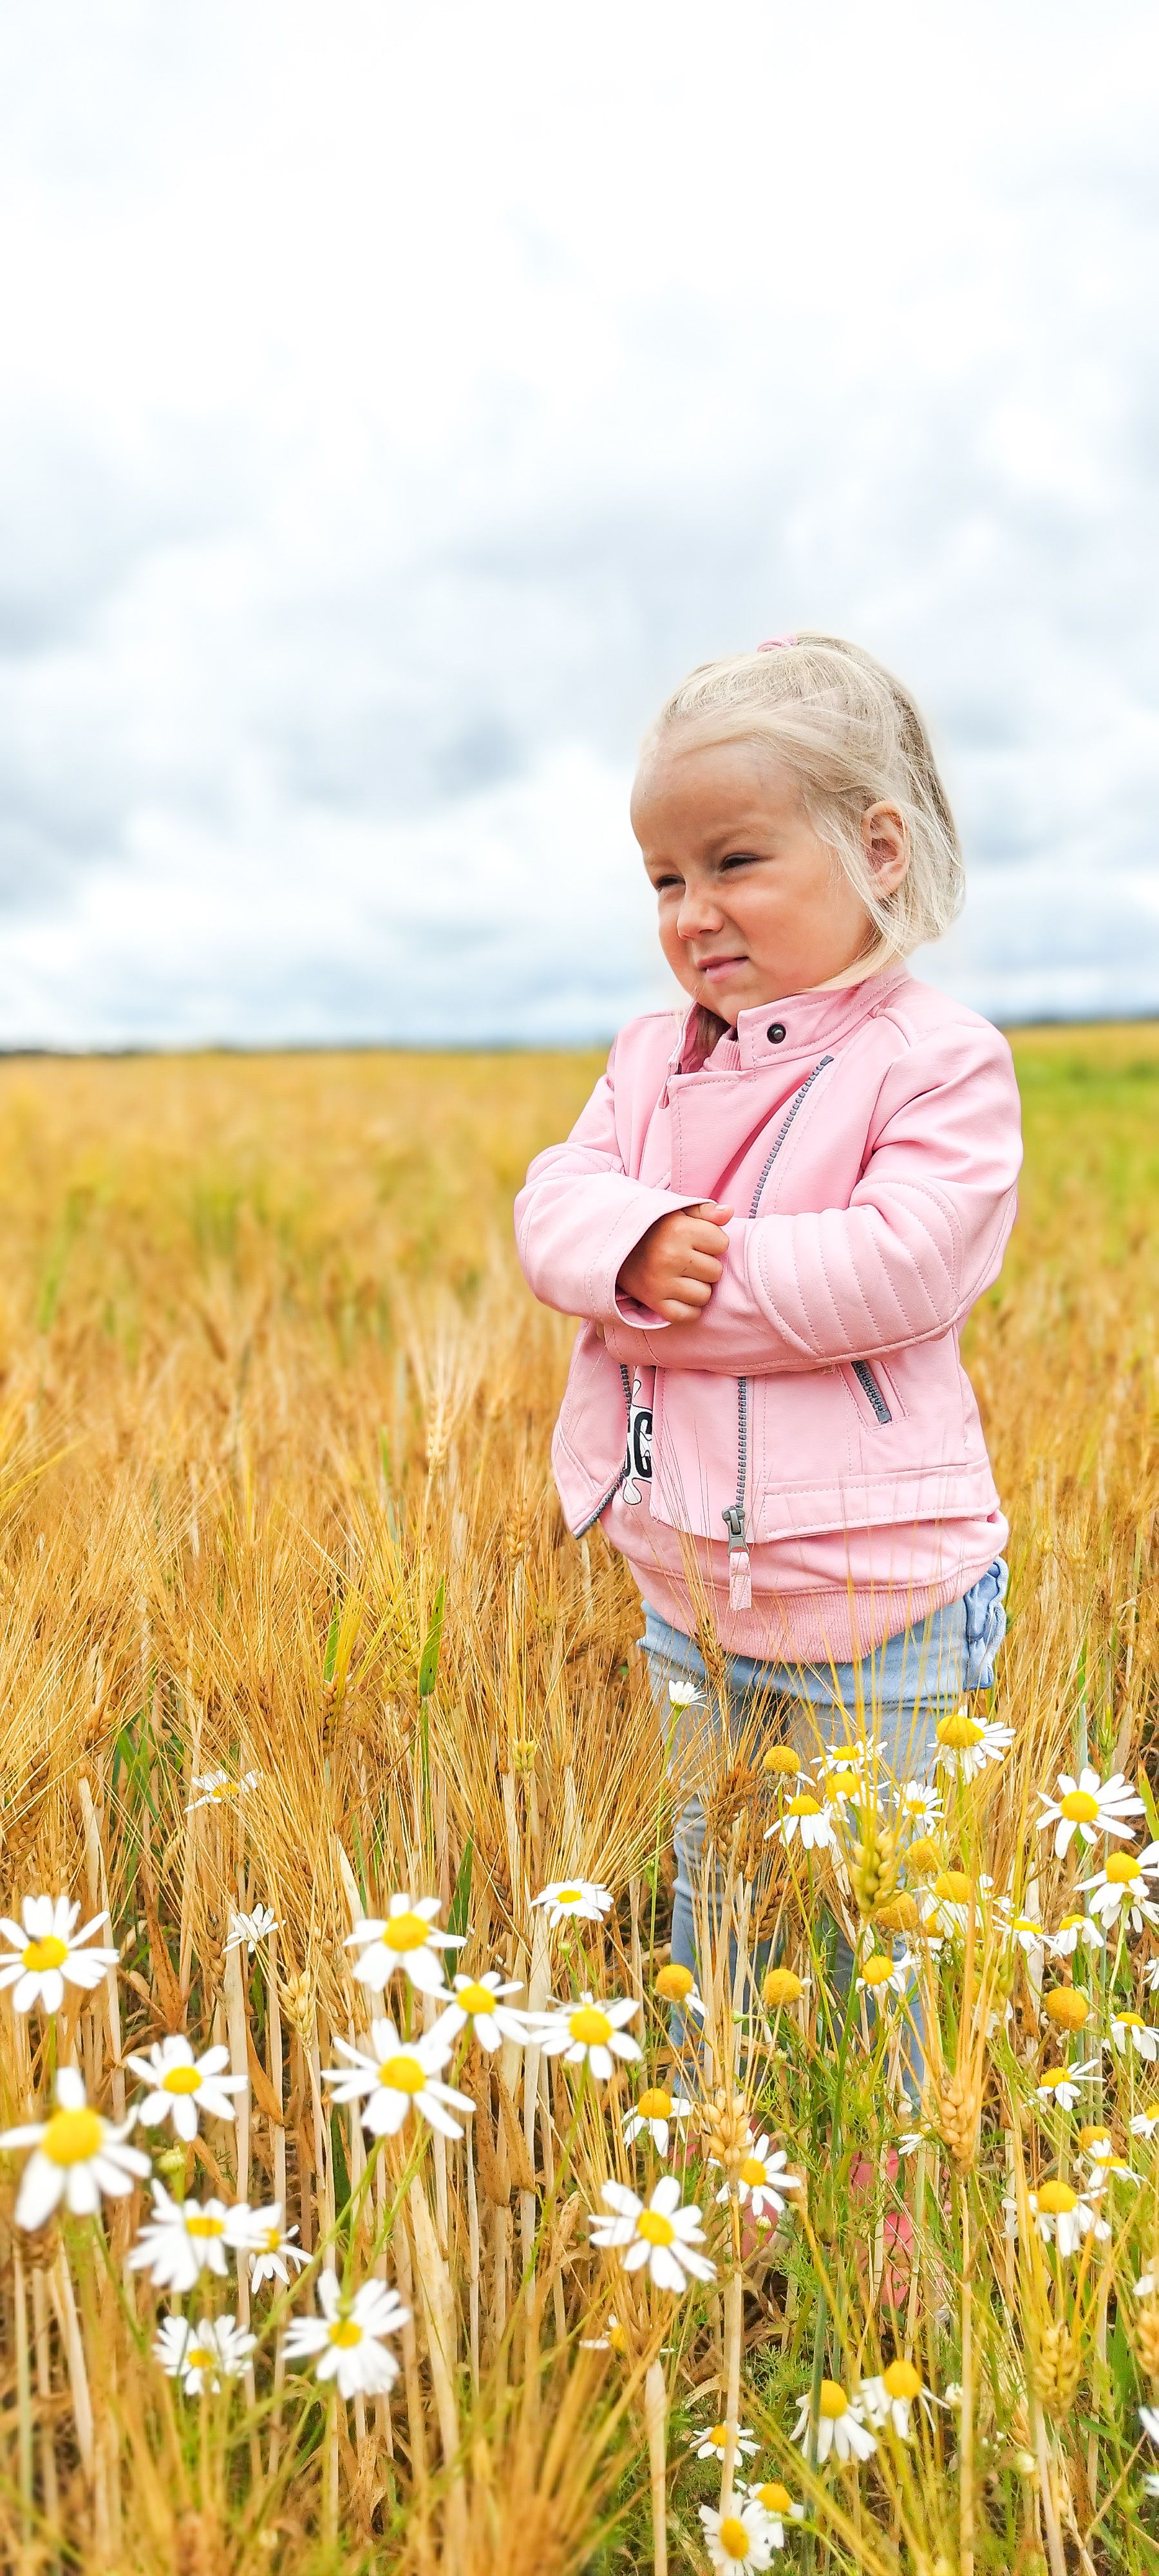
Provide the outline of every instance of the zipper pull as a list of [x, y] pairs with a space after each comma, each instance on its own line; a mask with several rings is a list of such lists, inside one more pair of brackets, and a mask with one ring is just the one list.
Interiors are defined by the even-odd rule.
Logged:
[[728, 1564], [729, 1568], [729, 1603], [731, 1610], [751, 1609], [752, 1595], [750, 1554], [745, 1542], [743, 1508], [738, 1502], [723, 1509], [722, 1517], [729, 1534]]

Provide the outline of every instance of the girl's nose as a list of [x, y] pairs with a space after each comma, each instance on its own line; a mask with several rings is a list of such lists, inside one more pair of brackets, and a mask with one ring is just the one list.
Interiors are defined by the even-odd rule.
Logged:
[[685, 941], [717, 931], [722, 926], [723, 914], [719, 903], [709, 888], [694, 883], [686, 886], [681, 899], [677, 917], [678, 936]]

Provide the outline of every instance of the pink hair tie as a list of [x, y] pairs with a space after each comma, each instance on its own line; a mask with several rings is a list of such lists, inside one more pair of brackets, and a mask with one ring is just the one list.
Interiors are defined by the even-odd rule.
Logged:
[[795, 646], [798, 639], [793, 633], [774, 637], [758, 644], [756, 648], [757, 652], [766, 652]]

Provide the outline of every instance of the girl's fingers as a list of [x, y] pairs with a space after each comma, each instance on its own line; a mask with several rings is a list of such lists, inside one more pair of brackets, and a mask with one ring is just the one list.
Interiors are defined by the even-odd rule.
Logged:
[[686, 1280], [707, 1281], [714, 1286], [723, 1274], [723, 1260], [708, 1250], [695, 1247], [684, 1254], [680, 1280], [676, 1283], [678, 1290]]

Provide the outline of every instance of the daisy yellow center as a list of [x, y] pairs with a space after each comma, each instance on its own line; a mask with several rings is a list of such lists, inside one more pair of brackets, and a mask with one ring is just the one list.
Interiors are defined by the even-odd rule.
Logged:
[[771, 1746], [763, 1758], [763, 1769], [772, 1774], [795, 1774], [800, 1767], [799, 1757], [793, 1747], [783, 1744]]
[[626, 2340], [623, 2327], [613, 2318], [609, 2319], [607, 2340], [611, 2349], [620, 2352], [624, 2352], [626, 2348]]
[[211, 2349], [197, 2345], [190, 2347], [185, 2356], [185, 2367], [202, 2369], [212, 2367], [216, 2361], [217, 2356]]
[[1045, 2003], [1046, 2016], [1058, 2027], [1077, 2030], [1083, 2027], [1089, 2016], [1089, 2002], [1082, 1990], [1072, 1987], [1061, 1987], [1049, 1993]]
[[1131, 1854], [1115, 1852], [1108, 1856], [1104, 1873], [1107, 1881], [1113, 1884], [1128, 1885], [1141, 1876], [1137, 1862]]
[[649, 2088], [640, 2096], [637, 2107], [639, 2115], [646, 2120], [663, 2120], [670, 2116], [673, 2106], [672, 2097], [663, 2088]]
[[802, 1980], [792, 1971], [786, 1968], [774, 1968], [769, 1970], [765, 1978], [762, 1991], [766, 2004], [775, 2008], [798, 2001], [804, 1990]]
[[474, 1982], [460, 1989], [456, 1999], [460, 2008], [469, 2015], [488, 2015], [494, 2011], [496, 1998], [492, 1992], [480, 1983]]
[[261, 2241], [262, 2250], [268, 2253], [273, 2253], [280, 2249], [281, 2238], [279, 2226], [273, 2225], [265, 2231]]
[[1067, 2214], [1076, 2207], [1078, 2196], [1072, 2188], [1059, 2179], [1045, 2181], [1037, 2195], [1039, 2210], [1048, 2214]]
[[612, 2033], [613, 2025], [609, 2018], [598, 2006], [582, 2005], [569, 2016], [569, 2029], [574, 2040], [584, 2046], [604, 2045]]
[[907, 2360], [900, 2358], [890, 2364], [883, 2374], [883, 2385], [891, 2399], [913, 2400], [919, 2393], [922, 2385], [920, 2375], [914, 2365]]
[[819, 2411], [823, 2418], [836, 2421], [847, 2411], [849, 2403], [847, 2395], [841, 2385], [828, 2378], [822, 2378], [819, 2396]]
[[982, 1741], [985, 1731], [984, 1724], [972, 1718], [964, 1708], [953, 1712], [938, 1723], [936, 1730], [937, 1741], [948, 1748], [955, 1750], [971, 1750]]
[[683, 2001], [693, 1990], [695, 1981], [692, 1971], [680, 1963], [669, 1963], [660, 1970], [656, 1979], [656, 1992], [665, 2001]]
[[1042, 1927], [1035, 1919], [1023, 1916], [1018, 1916], [1012, 1919], [1011, 1929], [1015, 1933], [1020, 1933], [1032, 1935], [1036, 1938], [1041, 1937]]
[[707, 2437], [708, 2441], [713, 2447], [723, 2451], [727, 2447], [728, 2427], [724, 2422], [712, 2426]]
[[1068, 2075], [1068, 2068], [1057, 2068], [1046, 2071], [1042, 2076], [1040, 2082], [1040, 2090], [1053, 2090], [1066, 2083]]
[[576, 1887], [564, 1887], [557, 1890], [555, 1902], [561, 1905], [575, 1905], [582, 1901], [583, 1889]]
[[857, 1796], [862, 1786], [860, 1776], [853, 1771], [841, 1769], [829, 1774], [828, 1786], [831, 1793], [853, 1797]]
[[821, 1803], [807, 1793], [800, 1793], [787, 1803], [786, 1814], [804, 1818], [819, 1816], [822, 1811]]
[[780, 2481], [767, 2481], [756, 2490], [756, 2499], [765, 2511], [771, 2514], [782, 2515], [792, 2510], [792, 2498], [787, 2488]]
[[198, 2213], [185, 2218], [186, 2230], [189, 2236], [196, 2239], [211, 2239], [220, 2238], [224, 2233], [224, 2220], [209, 2213]]
[[1065, 1794], [1060, 1803], [1060, 1812], [1065, 1819], [1076, 1823], [1091, 1822], [1097, 1819], [1099, 1811], [1098, 1800], [1090, 1792], [1080, 1789]]
[[1123, 2029], [1142, 2029], [1144, 2026], [1141, 2015], [1131, 2010], [1126, 2010], [1115, 2016]]
[[934, 1883], [934, 1895], [940, 1899], [960, 1905], [968, 1904], [970, 1892], [970, 1879], [964, 1871], [950, 1869], [940, 1873]]
[[380, 2064], [378, 2071], [379, 2081], [384, 2087], [409, 2095], [416, 2095], [424, 2089], [426, 2082], [426, 2072], [418, 2058], [411, 2053], [401, 2053]]
[[198, 2090], [201, 2080], [197, 2067], [191, 2064], [180, 2064], [170, 2068], [161, 2079], [161, 2088], [172, 2095], [190, 2095]]
[[1096, 2148], [1101, 2148], [1107, 2151], [1111, 2150], [1112, 2142], [1110, 2133], [1101, 2124], [1085, 2124], [1079, 2132], [1080, 2144], [1086, 2152], [1090, 2152]]
[[749, 2556], [750, 2538], [743, 2522], [735, 2515], [728, 2515], [721, 2520], [718, 2533], [719, 2544], [726, 2557], [734, 2561], [743, 2561]]
[[757, 2186], [765, 2183], [767, 2178], [765, 2165], [759, 2157], [753, 2155], [745, 2158], [740, 2168], [740, 2180], [750, 2186]]
[[1078, 1930], [1084, 1925], [1086, 1918], [1080, 1914], [1069, 1914], [1062, 1919], [1059, 1928], [1060, 1932]]
[[60, 1967], [69, 1956], [68, 1944], [53, 1933], [40, 1938], [30, 1941], [23, 1950], [23, 1963], [26, 1970], [36, 1973]]
[[655, 2246], [667, 2246], [674, 2240], [675, 2230], [672, 2221], [660, 2212], [646, 2209], [641, 2214], [637, 2223], [637, 2234], [648, 2243]]
[[57, 2111], [49, 2120], [41, 2144], [42, 2152], [55, 2164], [62, 2167], [70, 2167], [90, 2159], [99, 2149], [103, 2131], [103, 2122], [97, 2113], [87, 2108]]
[[401, 1954], [417, 1950], [428, 1941], [430, 1928], [427, 1922], [413, 1911], [406, 1911], [392, 1918], [386, 1923], [382, 1936], [385, 1946]]
[[337, 2319], [328, 2327], [328, 2338], [331, 2344], [342, 2349], [355, 2347], [363, 2338], [363, 2328], [351, 2317]]
[[874, 1986], [885, 1983], [893, 1973], [893, 1959], [885, 1954], [874, 1954], [865, 1961], [862, 1971], [862, 1978], [867, 1985]]

